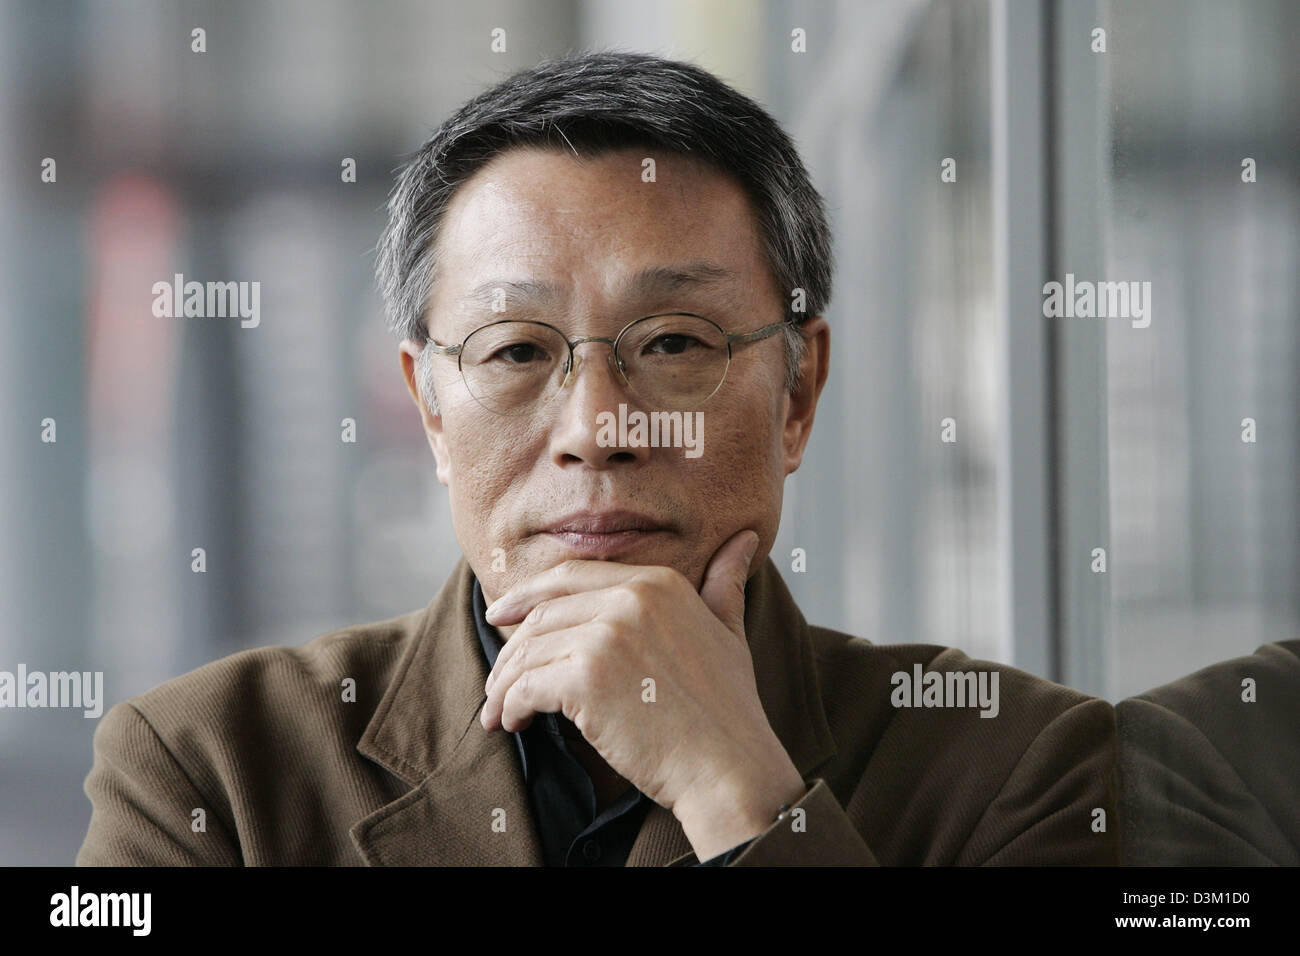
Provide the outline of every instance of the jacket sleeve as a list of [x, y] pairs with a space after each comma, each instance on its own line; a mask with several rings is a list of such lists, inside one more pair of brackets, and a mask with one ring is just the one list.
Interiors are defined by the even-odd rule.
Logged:
[[[1119, 861], [1119, 830], [1117, 818], [1115, 712], [1107, 700], [1091, 699], [1075, 704], [1049, 720], [1011, 764], [992, 801], [980, 810], [975, 824], [955, 858], [943, 861], [952, 865], [1116, 865]], [[794, 806], [806, 811], [802, 818], [792, 816], [770, 826], [728, 865], [735, 866], [876, 866], [879, 861], [860, 833], [865, 828], [845, 811], [824, 779], [814, 778], [806, 795]], [[973, 752], [969, 758], [973, 766], [988, 762], [988, 755]], [[695, 855], [687, 854], [668, 865], [692, 865]], [[950, 794], [947, 798], [960, 803], [961, 794]]]
[[[1300, 640], [1263, 645], [1254, 654], [1221, 662], [1116, 705], [1120, 742], [1120, 788], [1126, 865], [1217, 866], [1300, 865], [1300, 682]], [[1257, 693], [1243, 698], [1246, 678]]]
[[1021, 756], [956, 858], [956, 865], [1119, 865], [1120, 829], [1117, 814], [1117, 753], [1114, 710], [1108, 701], [1094, 698], [1075, 704], [1047, 724]]
[[[825, 781], [815, 777], [804, 796], [792, 806], [790, 816], [771, 825], [748, 844], [746, 849], [729, 862], [727, 866], [877, 866], [876, 857], [866, 845]], [[671, 862], [670, 866], [694, 865], [696, 855], [689, 853]]]
[[[83, 787], [93, 806], [89, 829], [75, 860], [77, 866], [130, 866], [241, 865], [240, 852], [216, 814], [141, 712], [129, 701], [117, 704], [104, 715], [94, 733], [94, 762]], [[193, 829], [195, 809], [204, 809], [204, 831], [197, 832]]]

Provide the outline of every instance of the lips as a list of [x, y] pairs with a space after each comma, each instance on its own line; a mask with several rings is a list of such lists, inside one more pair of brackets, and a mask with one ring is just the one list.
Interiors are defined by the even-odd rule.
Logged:
[[667, 526], [662, 522], [650, 516], [630, 511], [615, 511], [599, 512], [585, 511], [573, 513], [560, 519], [544, 530], [550, 533], [585, 535], [605, 535], [626, 532], [648, 532], [665, 530]]
[[637, 550], [672, 530], [671, 526], [653, 516], [625, 510], [596, 511], [587, 510], [572, 513], [556, 521], [540, 533], [560, 548], [564, 554], [581, 558], [603, 560], [615, 560], [630, 559]]

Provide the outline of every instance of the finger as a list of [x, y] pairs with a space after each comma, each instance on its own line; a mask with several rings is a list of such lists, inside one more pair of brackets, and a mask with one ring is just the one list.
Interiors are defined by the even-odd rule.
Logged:
[[575, 678], [577, 668], [573, 666], [573, 658], [567, 656], [527, 670], [512, 682], [504, 698], [500, 719], [500, 727], [510, 733], [527, 728], [536, 713], [565, 713], [565, 702], [576, 702], [577, 682]]
[[699, 593], [705, 604], [728, 629], [739, 635], [744, 635], [745, 588], [753, 558], [759, 543], [759, 535], [750, 529], [744, 529], [731, 537], [715, 553], [706, 571]]
[[652, 570], [662, 570], [652, 566], [629, 565], [616, 562], [574, 559], [564, 562], [519, 582], [489, 606], [485, 615], [489, 623], [498, 626], [506, 626], [519, 622], [539, 601], [556, 597], [611, 587], [634, 579]]
[[547, 633], [577, 626], [591, 621], [608, 607], [617, 593], [609, 588], [594, 591], [560, 596], [543, 600], [533, 606], [515, 631], [500, 650], [485, 684], [485, 692], [489, 692], [521, 647], [530, 640]]
[[491, 686], [486, 691], [487, 697], [480, 720], [489, 728], [500, 719], [504, 699], [511, 686], [523, 673], [562, 658], [572, 653], [575, 643], [584, 637], [590, 641], [590, 633], [583, 635], [579, 627], [549, 632], [544, 635], [535, 635], [533, 639], [519, 644], [511, 659], [503, 664], [498, 660]]

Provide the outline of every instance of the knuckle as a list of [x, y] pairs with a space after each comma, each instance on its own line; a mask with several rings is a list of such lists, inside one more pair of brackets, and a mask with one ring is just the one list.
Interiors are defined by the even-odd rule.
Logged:
[[653, 604], [653, 597], [656, 589], [651, 583], [643, 579], [637, 579], [630, 582], [625, 586], [624, 591], [629, 600], [629, 610], [639, 611]]
[[593, 643], [598, 647], [608, 647], [616, 643], [619, 639], [621, 631], [612, 621], [601, 619], [594, 623]]
[[636, 623], [637, 618], [641, 618], [641, 600], [632, 593], [625, 591], [619, 593], [614, 602], [614, 614], [616, 618]]
[[630, 588], [629, 600], [624, 611], [624, 617], [633, 624], [642, 624], [651, 618], [656, 608], [660, 605], [662, 593], [647, 583], [637, 581]]
[[584, 653], [577, 656], [574, 662], [575, 677], [579, 687], [585, 689], [593, 687], [597, 682], [598, 661], [594, 655]]
[[540, 625], [546, 613], [548, 603], [547, 599], [537, 603], [529, 612], [524, 621], [524, 623], [533, 627]]
[[680, 581], [684, 580], [680, 573], [675, 569], [664, 566], [657, 566], [651, 569], [649, 576], [650, 580], [657, 586], [666, 588], [673, 587]]

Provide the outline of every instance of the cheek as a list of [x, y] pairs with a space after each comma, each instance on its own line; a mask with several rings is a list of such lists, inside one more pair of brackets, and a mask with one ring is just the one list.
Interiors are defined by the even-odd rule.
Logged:
[[453, 465], [449, 491], [449, 499], [454, 513], [477, 525], [489, 525], [494, 519], [493, 508], [508, 498], [512, 487], [522, 487], [535, 463], [537, 436], [523, 423], [480, 413], [467, 413], [444, 418], [448, 446]]
[[779, 481], [781, 455], [776, 416], [765, 398], [755, 396], [753, 401], [739, 403], [733, 400], [704, 413], [704, 453], [699, 460], [701, 466], [698, 472], [702, 494], [711, 498], [749, 498], [765, 501], [774, 483]]

